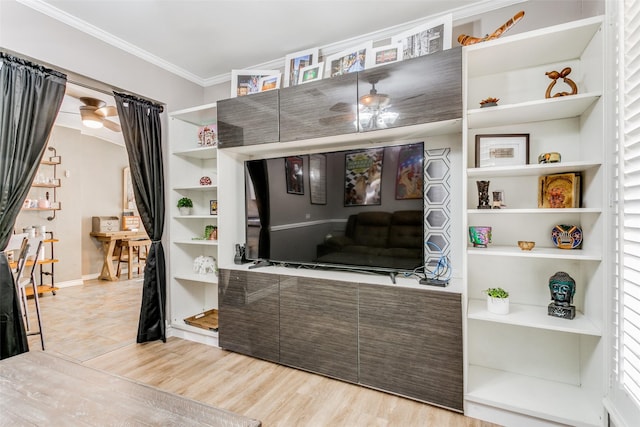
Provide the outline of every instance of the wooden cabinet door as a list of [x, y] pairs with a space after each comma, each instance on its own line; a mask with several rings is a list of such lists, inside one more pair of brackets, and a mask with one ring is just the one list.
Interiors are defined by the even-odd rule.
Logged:
[[217, 102], [217, 119], [219, 147], [223, 148], [279, 142], [279, 90], [271, 91], [222, 100]]
[[357, 284], [301, 277], [281, 276], [280, 297], [280, 363], [356, 383], [358, 367], [357, 354]]
[[278, 275], [232, 270], [220, 270], [220, 280], [218, 286], [219, 324], [219, 344], [222, 348], [267, 360], [279, 362], [279, 280]]
[[359, 350], [360, 368], [359, 383], [460, 411], [463, 411], [463, 353], [461, 295], [454, 293], [361, 284], [359, 288]]

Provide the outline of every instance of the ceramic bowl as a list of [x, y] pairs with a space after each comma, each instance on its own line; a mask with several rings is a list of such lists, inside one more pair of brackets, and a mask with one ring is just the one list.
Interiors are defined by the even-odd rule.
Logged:
[[521, 250], [529, 251], [533, 249], [535, 245], [535, 242], [531, 241], [518, 241], [518, 246], [519, 246]]

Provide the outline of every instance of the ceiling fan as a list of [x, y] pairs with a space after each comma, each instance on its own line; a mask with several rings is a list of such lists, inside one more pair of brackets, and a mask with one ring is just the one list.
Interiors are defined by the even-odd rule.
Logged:
[[103, 127], [115, 132], [121, 132], [121, 126], [117, 123], [106, 118], [118, 115], [116, 107], [107, 105], [104, 101], [95, 98], [87, 97], [81, 97], [77, 98], [85, 105], [79, 107], [82, 123], [89, 128], [97, 129]]

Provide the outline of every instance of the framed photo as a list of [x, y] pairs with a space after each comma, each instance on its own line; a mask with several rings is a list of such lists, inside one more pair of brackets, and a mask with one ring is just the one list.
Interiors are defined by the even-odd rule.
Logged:
[[365, 68], [368, 69], [387, 64], [402, 61], [403, 57], [403, 51], [400, 43], [373, 48], [367, 52]]
[[392, 37], [392, 44], [400, 44], [403, 52], [403, 59], [408, 59], [430, 54], [451, 48], [452, 28], [452, 15], [448, 14], [435, 20], [423, 24], [414, 28]]
[[475, 167], [479, 168], [486, 167], [525, 165], [529, 163], [529, 134], [485, 134], [483, 135], [476, 135], [475, 148]]
[[260, 78], [259, 83], [259, 92], [263, 92], [280, 88], [281, 76], [280, 72], [277, 75], [267, 76]]
[[372, 48], [372, 42], [368, 42], [363, 45], [348, 49], [325, 58], [325, 77], [333, 77], [344, 74], [364, 70], [366, 65], [366, 58], [368, 50]]
[[131, 213], [133, 215], [138, 215], [136, 203], [134, 194], [131, 174], [130, 167], [124, 167], [123, 170], [123, 195], [122, 204], [123, 212]]
[[280, 75], [280, 71], [276, 70], [232, 70], [231, 89], [231, 97], [243, 96], [260, 92], [260, 79], [264, 77], [275, 76]]
[[322, 205], [327, 205], [326, 188], [327, 177], [326, 174], [326, 156], [323, 154], [311, 154], [309, 157], [309, 176], [310, 198], [311, 204]]
[[297, 52], [286, 55], [285, 60], [284, 87], [294, 86], [300, 83], [300, 74], [303, 68], [314, 65], [314, 64], [318, 63], [319, 55], [319, 48], [313, 48], [306, 50]]
[[299, 73], [299, 77], [298, 84], [301, 84], [310, 82], [320, 80], [322, 79], [323, 75], [324, 62], [319, 62], [318, 64], [305, 67], [301, 68]]
[[381, 205], [381, 183], [384, 148], [376, 148], [356, 151], [345, 154], [345, 198], [344, 205], [348, 206]]
[[424, 154], [422, 151], [422, 144], [415, 144], [401, 147], [398, 157], [398, 164], [396, 178], [396, 185], [395, 196], [396, 200], [419, 199], [423, 198], [423, 162]]
[[217, 215], [218, 211], [218, 204], [217, 200], [210, 200], [210, 215]]
[[292, 194], [303, 195], [304, 191], [303, 158], [300, 156], [285, 157], [285, 167], [286, 183], [287, 193]]

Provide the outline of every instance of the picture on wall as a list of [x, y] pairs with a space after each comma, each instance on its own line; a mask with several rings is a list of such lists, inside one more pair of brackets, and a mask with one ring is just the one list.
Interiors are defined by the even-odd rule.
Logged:
[[449, 14], [392, 37], [392, 44], [399, 43], [402, 47], [403, 55], [403, 59], [408, 59], [430, 54], [451, 48], [452, 24], [452, 15]]
[[368, 50], [372, 48], [372, 43], [368, 42], [360, 46], [345, 50], [339, 53], [330, 56], [325, 59], [325, 77], [334, 77], [340, 75], [364, 70], [366, 65], [366, 58]]
[[285, 158], [285, 165], [286, 183], [287, 193], [291, 194], [304, 195], [303, 157], [299, 156], [291, 156]]
[[381, 183], [384, 149], [382, 148], [361, 150], [345, 154], [345, 206], [381, 205]]
[[300, 80], [300, 75], [303, 68], [317, 64], [319, 57], [319, 48], [313, 48], [307, 50], [301, 51], [286, 55], [285, 60], [284, 87], [294, 86], [301, 83]]
[[244, 96], [261, 92], [260, 80], [265, 77], [280, 76], [280, 72], [277, 70], [232, 70], [231, 89], [231, 97]]
[[401, 147], [398, 157], [398, 165], [396, 177], [396, 187], [395, 198], [398, 200], [413, 199], [421, 199], [423, 196], [423, 161], [422, 144], [415, 144]]

